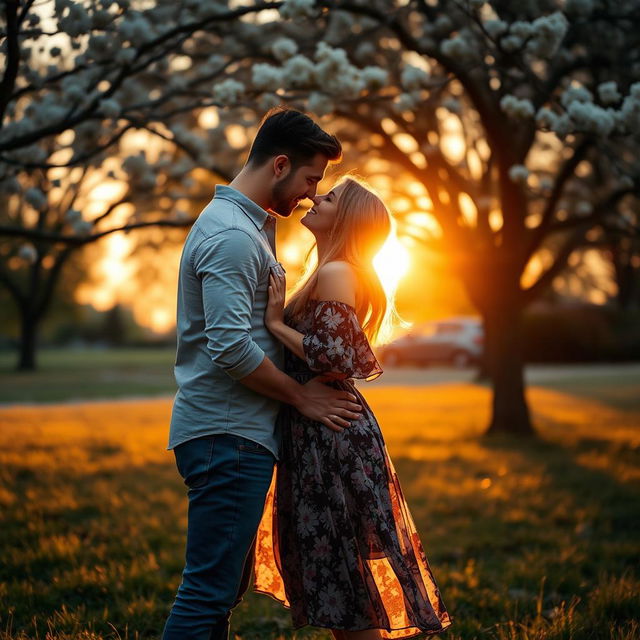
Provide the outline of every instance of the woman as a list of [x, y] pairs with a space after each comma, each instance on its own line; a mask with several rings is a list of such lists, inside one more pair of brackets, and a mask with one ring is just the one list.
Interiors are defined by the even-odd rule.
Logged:
[[312, 422], [290, 406], [283, 407], [277, 420], [283, 441], [275, 481], [269, 493], [256, 544], [255, 589], [268, 594], [290, 607], [295, 628], [308, 624], [331, 629], [336, 640], [370, 640], [382, 638], [408, 638], [421, 633], [438, 633], [452, 624], [430, 570], [375, 417], [350, 378], [371, 379], [383, 373], [369, 345], [389, 329], [391, 309], [372, 262], [391, 231], [390, 215], [382, 201], [359, 181], [347, 176], [326, 195], [314, 197], [314, 206], [301, 221], [316, 237], [318, 264], [295, 293], [283, 314], [285, 280], [274, 274], [271, 279], [270, 299], [265, 319], [266, 326], [287, 347], [285, 371], [303, 383], [320, 373], [334, 380], [330, 384], [355, 394], [363, 408], [362, 416], [350, 424], [335, 415], [324, 425]]

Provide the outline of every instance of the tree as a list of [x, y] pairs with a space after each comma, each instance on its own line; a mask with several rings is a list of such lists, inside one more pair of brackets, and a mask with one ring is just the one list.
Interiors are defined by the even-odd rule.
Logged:
[[[223, 105], [235, 96], [237, 82], [227, 77], [229, 68], [248, 54], [252, 26], [242, 19], [269, 6], [263, 3], [231, 10], [220, 2], [152, 3], [104, 0], [88, 5], [70, 0], [43, 2], [8, 0], [3, 4], [4, 24], [1, 43], [4, 71], [0, 84], [0, 257], [0, 280], [19, 310], [22, 325], [18, 369], [34, 370], [38, 328], [51, 303], [58, 280], [70, 257], [80, 248], [112, 233], [154, 226], [187, 226], [192, 222], [179, 209], [188, 205], [194, 167], [203, 167], [225, 179], [231, 166], [224, 119], [207, 123], [198, 136], [188, 129], [194, 110]], [[92, 203], [91, 195], [99, 186], [104, 193]]]
[[[253, 66], [252, 87], [272, 90], [317, 114], [332, 114], [343, 120], [362, 153], [388, 162], [396, 182], [402, 171], [422, 185], [431, 203], [424, 210], [438, 221], [438, 241], [449, 254], [470, 298], [484, 319], [489, 370], [493, 386], [493, 411], [489, 433], [533, 433], [525, 396], [521, 352], [521, 317], [524, 308], [544, 291], [567, 266], [568, 258], [585, 243], [595, 243], [608, 227], [621, 225], [620, 202], [639, 193], [638, 139], [640, 116], [639, 2], [600, 0], [493, 1], [473, 0], [414, 0], [407, 3], [291, 0], [281, 6], [282, 17], [304, 22], [304, 29], [291, 29], [270, 47], [279, 64], [258, 63]], [[279, 21], [263, 26], [268, 36], [285, 31]], [[531, 279], [533, 266], [540, 271]]]

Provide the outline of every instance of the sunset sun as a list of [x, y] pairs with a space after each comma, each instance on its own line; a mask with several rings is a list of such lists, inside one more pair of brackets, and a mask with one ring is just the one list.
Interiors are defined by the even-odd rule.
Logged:
[[383, 286], [386, 291], [394, 291], [399, 282], [406, 274], [410, 265], [410, 261], [409, 254], [406, 248], [398, 239], [394, 234], [386, 242], [376, 256], [374, 260], [374, 266]]

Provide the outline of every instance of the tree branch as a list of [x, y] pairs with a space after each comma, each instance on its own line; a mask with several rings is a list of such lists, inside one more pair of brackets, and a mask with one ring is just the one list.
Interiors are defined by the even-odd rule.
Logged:
[[131, 223], [118, 227], [84, 236], [57, 234], [32, 228], [28, 228], [0, 225], [0, 237], [17, 237], [55, 244], [65, 244], [71, 246], [81, 246], [95, 241], [103, 237], [119, 231], [123, 231], [127, 232], [135, 229], [147, 227], [166, 227], [183, 228], [190, 227], [195, 221], [195, 219], [181, 221], [165, 220]]
[[533, 254], [537, 251], [548, 234], [550, 226], [554, 216], [557, 203], [563, 191], [567, 181], [574, 175], [575, 170], [578, 165], [584, 158], [594, 142], [593, 138], [586, 136], [582, 140], [570, 158], [563, 165], [556, 179], [551, 193], [547, 199], [540, 224], [535, 228], [532, 234], [528, 245], [525, 251], [525, 259], [528, 261]]
[[19, 4], [19, 0], [4, 0], [5, 13], [5, 17], [7, 25], [6, 56], [6, 66], [0, 86], [0, 129], [6, 110], [11, 98], [11, 94], [17, 78], [20, 59], [20, 55], [18, 35], [19, 29], [19, 21], [17, 13]]

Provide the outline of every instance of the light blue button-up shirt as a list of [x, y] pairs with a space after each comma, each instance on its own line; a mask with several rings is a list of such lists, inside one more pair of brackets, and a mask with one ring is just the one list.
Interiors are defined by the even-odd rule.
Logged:
[[274, 431], [279, 402], [251, 390], [238, 381], [258, 368], [266, 355], [281, 369], [283, 365], [283, 347], [264, 326], [270, 270], [280, 268], [268, 242], [264, 227], [269, 214], [243, 194], [231, 187], [218, 185], [213, 199], [202, 212], [188, 234], [182, 253], [179, 272], [177, 319], [177, 351], [174, 371], [178, 389], [174, 401], [170, 426], [169, 449], [193, 438], [220, 433], [231, 433], [262, 444], [277, 457], [278, 437]]

